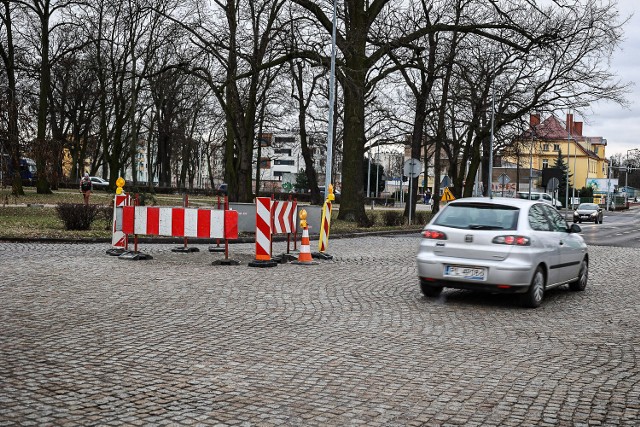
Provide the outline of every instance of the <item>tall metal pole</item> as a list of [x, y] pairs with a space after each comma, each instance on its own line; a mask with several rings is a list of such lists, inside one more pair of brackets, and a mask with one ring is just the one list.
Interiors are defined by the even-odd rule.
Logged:
[[370, 185], [371, 179], [370, 180], [371, 161], [371, 152], [369, 148], [368, 155], [368, 165], [367, 184], [367, 197], [371, 197], [370, 189]]
[[375, 189], [375, 197], [378, 197], [379, 181], [379, 169], [380, 155], [379, 144], [377, 148], [376, 165], [376, 185], [374, 191]]
[[337, 9], [336, 0], [333, 1], [333, 21], [332, 34], [331, 57], [329, 92], [329, 102], [328, 125], [327, 148], [326, 170], [325, 177], [325, 195], [329, 195], [329, 186], [331, 185], [332, 175], [332, 151], [334, 134], [333, 123], [335, 95], [335, 79], [336, 45], [336, 11]]
[[610, 211], [611, 202], [610, 204], [611, 198], [611, 159], [610, 162], [608, 166], [608, 171], [607, 190], [607, 211]]
[[492, 184], [493, 162], [493, 155], [494, 133], [494, 127], [495, 105], [495, 66], [494, 71], [492, 86], [492, 107], [491, 120], [490, 139], [489, 156], [488, 179], [488, 189], [491, 200], [493, 195], [492, 190]]
[[567, 140], [567, 163], [566, 167], [565, 190], [565, 220], [569, 210], [568, 206], [569, 198], [569, 177], [570, 147], [571, 131], [572, 119], [571, 115], [571, 119], [567, 118], [568, 137]]
[[577, 170], [576, 166], [577, 156], [577, 148], [578, 144], [577, 140], [574, 139], [574, 158], [573, 179], [573, 199], [575, 200], [576, 183], [577, 179]]
[[528, 197], [529, 201], [531, 199], [532, 183], [533, 178], [532, 173], [533, 155], [534, 139], [534, 135], [533, 128], [532, 126], [531, 132], [531, 136], [530, 157], [529, 181], [528, 179], [529, 184]]

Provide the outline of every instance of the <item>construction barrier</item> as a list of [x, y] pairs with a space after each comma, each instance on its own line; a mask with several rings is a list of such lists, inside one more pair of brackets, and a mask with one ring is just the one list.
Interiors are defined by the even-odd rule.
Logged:
[[[287, 251], [276, 258], [283, 262], [295, 260], [295, 257], [290, 254], [291, 233], [294, 235], [294, 250], [296, 247], [296, 223], [297, 203], [295, 200], [283, 201], [276, 201], [272, 200], [271, 209], [271, 215], [272, 221], [271, 234], [287, 234]], [[273, 254], [273, 240], [271, 237], [271, 254]]]
[[137, 235], [180, 237], [207, 238], [216, 238], [225, 239], [225, 244], [230, 239], [238, 239], [238, 212], [230, 210], [219, 210], [196, 208], [170, 207], [124, 206], [117, 208], [122, 210], [121, 223], [116, 223], [116, 231], [121, 231], [125, 234], [133, 234], [135, 239], [135, 247], [133, 252], [137, 254]]
[[268, 197], [256, 197], [256, 230], [255, 245], [256, 251], [255, 260], [247, 264], [252, 267], [274, 267], [278, 263], [271, 258], [271, 249], [272, 223], [272, 199]]
[[333, 186], [329, 184], [329, 193], [323, 205], [321, 220], [321, 224], [318, 248], [319, 252], [314, 253], [312, 257], [328, 260], [333, 259], [333, 256], [326, 253], [328, 246], [328, 242], [330, 230], [330, 226], [332, 210], [332, 201], [336, 199], [333, 193]]
[[131, 199], [129, 195], [125, 193], [116, 194], [114, 198], [114, 205], [112, 227], [112, 248], [107, 251], [107, 255], [118, 256], [128, 250], [128, 242], [127, 235], [122, 231], [116, 229], [117, 215], [123, 211], [117, 209], [131, 204]]
[[[224, 248], [220, 245], [220, 239], [216, 239], [216, 246], [210, 245], [208, 249], [210, 253], [211, 252], [227, 252], [228, 248], [226, 244]], [[224, 210], [229, 210], [228, 198], [225, 195], [224, 200]], [[218, 193], [217, 200], [217, 209], [221, 209], [222, 205], [221, 204], [221, 198], [219, 194]]]
[[[185, 236], [183, 239], [183, 246], [177, 247], [172, 249], [172, 252], [185, 253], [199, 252], [199, 249], [194, 247], [189, 247], [188, 244], [188, 237]], [[188, 196], [186, 193], [183, 197], [183, 207], [187, 208], [189, 205], [189, 201]]]

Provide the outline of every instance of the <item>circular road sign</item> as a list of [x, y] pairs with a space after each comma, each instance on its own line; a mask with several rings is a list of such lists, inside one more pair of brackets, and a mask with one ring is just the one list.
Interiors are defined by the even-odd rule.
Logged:
[[417, 178], [422, 171], [422, 166], [421, 162], [417, 159], [412, 158], [405, 161], [403, 169], [404, 175], [410, 178]]
[[550, 179], [547, 184], [547, 189], [552, 192], [559, 188], [560, 183], [559, 179], [554, 177]]

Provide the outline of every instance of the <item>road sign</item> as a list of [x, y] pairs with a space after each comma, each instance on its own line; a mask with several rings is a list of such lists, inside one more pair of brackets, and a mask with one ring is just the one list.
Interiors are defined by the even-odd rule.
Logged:
[[455, 200], [455, 198], [451, 192], [448, 187], [445, 187], [443, 193], [442, 198], [441, 196], [441, 201], [445, 202], [449, 202], [450, 201]]
[[547, 184], [547, 189], [552, 192], [558, 189], [560, 182], [557, 178], [554, 177], [550, 179], [549, 180]]
[[509, 183], [510, 181], [510, 179], [508, 175], [504, 173], [498, 177], [498, 182], [503, 186]]
[[417, 159], [412, 158], [405, 161], [403, 169], [404, 175], [410, 178], [417, 178], [422, 171], [422, 166], [421, 162]]
[[442, 180], [440, 184], [440, 188], [444, 188], [452, 186], [451, 185], [451, 181], [449, 177], [447, 176], [445, 176]]

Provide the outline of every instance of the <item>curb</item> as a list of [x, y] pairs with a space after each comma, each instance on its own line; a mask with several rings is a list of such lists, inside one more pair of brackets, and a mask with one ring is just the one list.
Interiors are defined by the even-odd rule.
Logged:
[[[0, 236], [0, 242], [7, 243], [30, 243], [34, 242], [43, 243], [57, 243], [96, 244], [111, 243], [111, 238], [33, 238], [11, 237], [4, 237]], [[421, 233], [423, 226], [414, 228], [398, 230], [385, 230], [366, 232], [361, 232], [341, 233], [331, 234], [329, 238], [336, 239], [357, 238], [362, 237], [392, 235]], [[159, 237], [155, 238], [147, 237], [138, 238], [138, 243], [153, 244], [153, 243], [176, 244], [181, 244], [184, 242], [183, 238], [175, 238]], [[230, 241], [229, 244], [248, 243], [255, 243], [255, 237], [241, 237]], [[195, 238], [191, 241], [195, 244], [215, 244], [221, 239], [207, 239]], [[277, 235], [271, 240], [280, 242], [287, 241], [286, 236], [282, 235]], [[309, 236], [313, 240], [319, 239], [319, 234], [313, 234]]]

